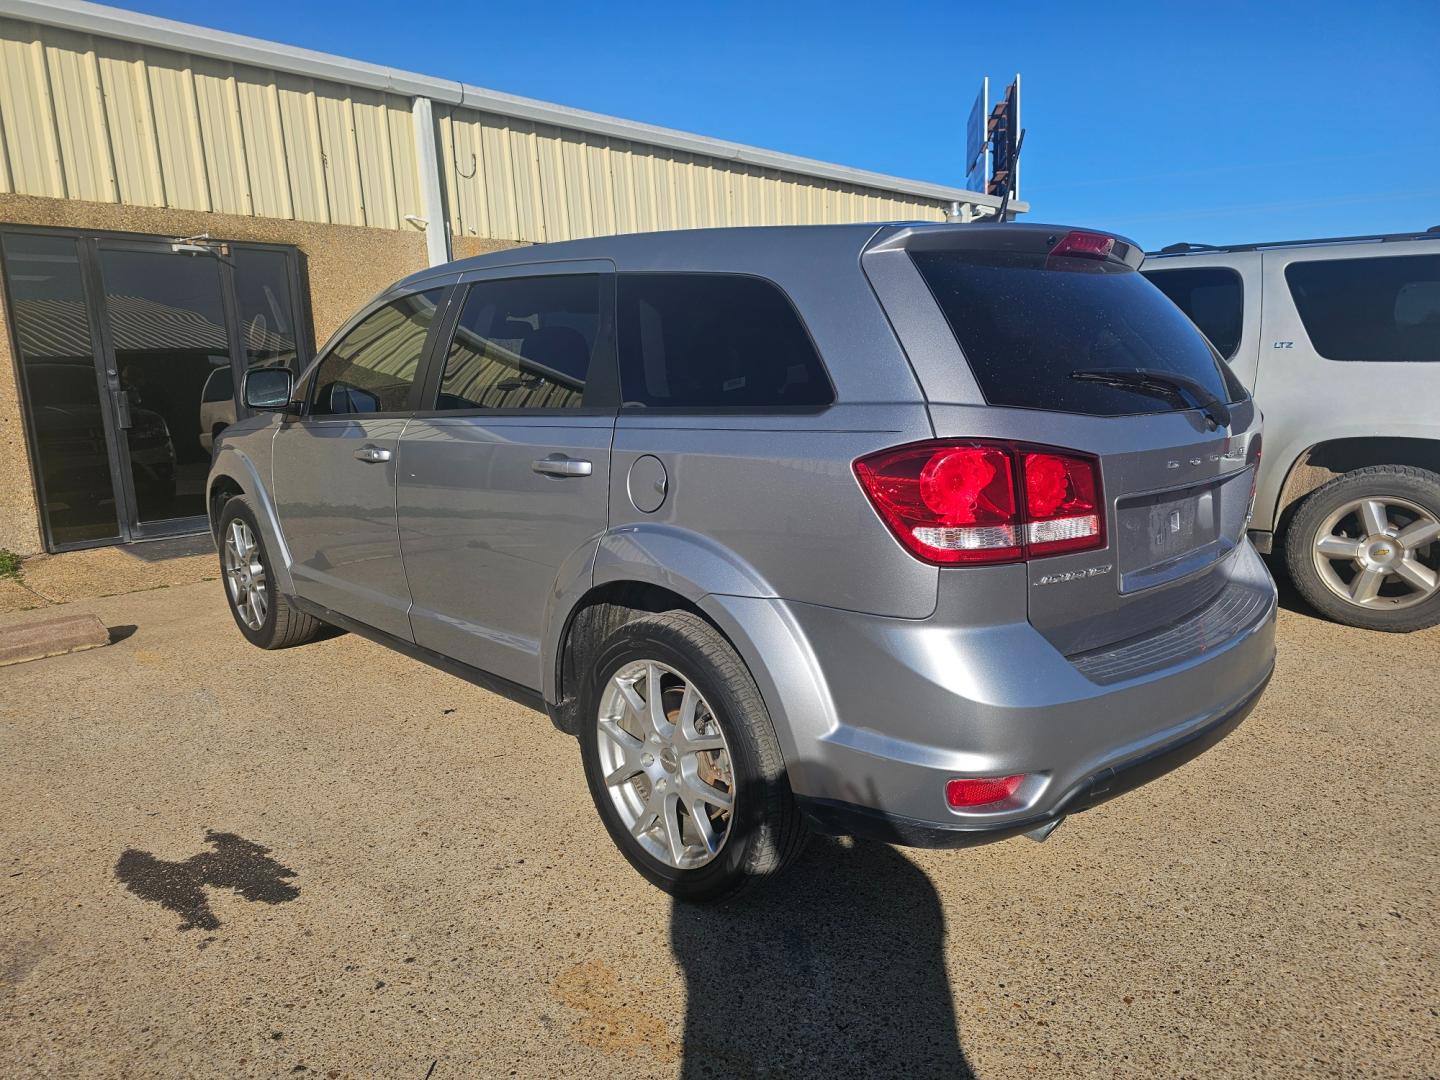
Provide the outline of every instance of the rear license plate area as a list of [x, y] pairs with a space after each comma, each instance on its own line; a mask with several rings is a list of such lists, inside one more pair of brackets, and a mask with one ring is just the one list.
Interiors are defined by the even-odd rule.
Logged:
[[1123, 499], [1117, 504], [1118, 562], [1122, 577], [1122, 593], [1157, 583], [1152, 572], [1186, 561], [1198, 553], [1215, 548], [1221, 532], [1215, 483], [1180, 490]]

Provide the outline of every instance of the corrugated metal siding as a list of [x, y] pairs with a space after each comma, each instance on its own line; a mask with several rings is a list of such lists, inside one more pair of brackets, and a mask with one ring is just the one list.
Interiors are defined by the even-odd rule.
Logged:
[[[0, 192], [407, 230], [406, 215], [422, 216], [410, 98], [406, 97], [0, 17]], [[470, 109], [437, 104], [435, 111], [443, 190], [454, 235], [534, 242], [648, 230], [731, 225], [827, 223], [945, 217], [943, 203]]]
[[7, 19], [0, 19], [0, 192], [388, 228], [409, 228], [403, 216], [420, 214], [411, 107], [407, 98]]
[[944, 204], [782, 172], [455, 107], [437, 106], [442, 180], [453, 234], [533, 242], [561, 240], [614, 233], [714, 226], [831, 223], [905, 219], [944, 220]]

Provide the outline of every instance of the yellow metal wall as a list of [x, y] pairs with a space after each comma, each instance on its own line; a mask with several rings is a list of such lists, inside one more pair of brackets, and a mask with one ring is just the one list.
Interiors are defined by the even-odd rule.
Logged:
[[[412, 231], [405, 215], [422, 216], [409, 98], [0, 17], [0, 192]], [[907, 219], [944, 219], [943, 203], [803, 176], [438, 103], [435, 108], [442, 184], [454, 236], [535, 242], [621, 232], [720, 225], [823, 223]]]
[[0, 192], [392, 229], [411, 228], [402, 217], [420, 212], [410, 99], [0, 18]]
[[632, 142], [467, 109], [437, 106], [442, 180], [453, 235], [540, 242], [625, 232], [718, 226], [831, 223], [895, 220], [944, 220], [944, 204]]

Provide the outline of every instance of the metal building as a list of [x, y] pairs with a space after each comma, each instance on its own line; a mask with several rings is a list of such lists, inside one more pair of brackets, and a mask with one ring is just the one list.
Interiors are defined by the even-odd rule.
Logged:
[[458, 83], [73, 0], [0, 0], [0, 459], [0, 547], [22, 553], [154, 538], [203, 529], [201, 486], [213, 433], [236, 417], [238, 376], [248, 365], [301, 364], [348, 313], [391, 280], [423, 266], [517, 244], [655, 229], [977, 217], [993, 211], [999, 199], [961, 189], [911, 181], [530, 100]]

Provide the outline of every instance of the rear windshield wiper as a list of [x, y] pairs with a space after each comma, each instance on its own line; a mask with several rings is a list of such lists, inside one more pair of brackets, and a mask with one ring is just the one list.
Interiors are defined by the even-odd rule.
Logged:
[[1106, 368], [1084, 369], [1072, 372], [1070, 376], [1073, 380], [1094, 382], [1160, 397], [1202, 410], [1213, 427], [1228, 427], [1231, 421], [1230, 409], [1201, 383], [1187, 376], [1159, 369], [1137, 367], [1133, 368]]

